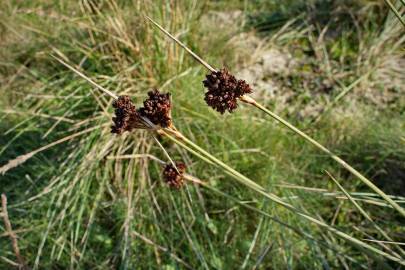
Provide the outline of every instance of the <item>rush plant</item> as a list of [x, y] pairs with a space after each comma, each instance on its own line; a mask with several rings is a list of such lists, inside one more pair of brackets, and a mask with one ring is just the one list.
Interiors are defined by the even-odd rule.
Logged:
[[184, 44], [151, 18], [146, 16], [146, 18], [150, 21], [160, 30], [183, 48], [195, 59], [201, 64], [211, 73], [207, 75], [207, 79], [203, 82], [205, 87], [208, 89], [205, 99], [208, 105], [223, 114], [227, 110], [231, 113], [237, 106], [237, 100], [253, 106], [262, 111], [292, 131], [325, 153], [351, 173], [378, 194], [403, 216], [405, 217], [405, 210], [393, 200], [384, 192], [358, 171], [334, 153], [302, 131], [275, 113], [271, 111], [251, 97], [246, 95], [252, 92], [250, 88], [244, 80], [238, 80], [225, 69], [217, 70], [207, 63], [200, 57], [193, 52]]
[[[400, 23], [381, 2], [371, 6], [357, 1], [333, 2], [333, 7], [325, 6], [323, 1], [294, 1], [294, 5], [272, 1], [114, 1], [60, 1], [54, 5], [45, 1], [0, 1], [0, 13], [1, 75], [0, 190], [7, 195], [8, 207], [0, 210], [5, 220], [0, 225], [0, 269], [28, 266], [33, 269], [239, 269], [367, 269], [402, 268], [405, 256], [402, 240], [403, 217], [389, 203], [313, 145], [289, 130], [295, 126], [341, 156], [403, 207], [405, 200], [400, 180], [404, 170], [403, 125], [394, 107], [375, 106], [358, 99], [363, 90], [399, 91], [402, 68]], [[268, 92], [254, 93], [253, 84], [263, 86], [268, 84], [282, 85], [280, 99], [293, 92], [292, 100], [275, 104], [271, 111], [288, 111], [289, 118], [279, 120], [291, 119], [307, 102], [331, 106], [319, 114], [316, 129], [307, 119], [287, 129], [278, 127], [261, 110], [249, 109], [250, 95], [269, 108]], [[287, 70], [270, 72], [262, 59], [269, 51], [282, 51], [281, 59], [289, 58]], [[169, 42], [143, 15], [148, 14], [194, 51], [180, 43]], [[316, 87], [327, 75], [333, 86], [322, 101], [309, 99], [325, 90]], [[280, 17], [271, 15], [285, 8], [287, 14], [284, 27], [274, 29], [274, 18], [279, 23]], [[235, 75], [240, 67], [258, 79]], [[347, 94], [354, 98], [355, 110], [342, 97]], [[183, 48], [195, 57], [208, 71], [195, 64]], [[216, 64], [212, 67], [205, 60], [214, 63], [227, 62], [228, 69]], [[246, 21], [245, 28], [234, 22], [242, 18]], [[325, 20], [325, 14], [334, 14], [333, 20]], [[203, 61], [192, 52], [202, 52]], [[323, 14], [318, 28], [317, 14]], [[319, 34], [325, 21], [327, 30]], [[260, 29], [251, 19], [260, 22]]]
[[[381, 256], [405, 266], [405, 262], [401, 257], [385, 252], [347, 234], [291, 205], [275, 194], [267, 191], [266, 189], [249, 178], [237, 171], [202, 148], [189, 139], [176, 129], [170, 116], [172, 106], [169, 100], [169, 93], [163, 94], [156, 90], [148, 93], [149, 98], [144, 101], [144, 105], [148, 103], [149, 118], [142, 115], [143, 107], [137, 110], [128, 97], [122, 96], [118, 96], [113, 93], [109, 94], [114, 100], [113, 105], [115, 108], [116, 117], [112, 119], [115, 124], [111, 127], [113, 132], [118, 129], [120, 130], [121, 126], [116, 126], [123, 124], [124, 131], [131, 131], [137, 128], [146, 129], [159, 134], [169, 139], [204, 161], [221, 169], [232, 178], [273, 202], [283, 207], [297, 215], [311, 222], [360, 248], [365, 250], [384, 266], [389, 267], [377, 256]], [[183, 185], [183, 176], [185, 168], [182, 163], [173, 163], [165, 167], [163, 175], [166, 182], [170, 185], [178, 188]], [[77, 74], [98, 87], [102, 92], [109, 93], [103, 87], [99, 86], [84, 75], [62, 60], [55, 58], [61, 63], [73, 71]], [[161, 123], [162, 118], [167, 120]], [[137, 123], [130, 122], [135, 120]], [[166, 118], [161, 116], [169, 116]]]

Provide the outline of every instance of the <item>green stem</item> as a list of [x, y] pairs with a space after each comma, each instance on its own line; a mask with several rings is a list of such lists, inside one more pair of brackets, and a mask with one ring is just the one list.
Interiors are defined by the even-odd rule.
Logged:
[[[325, 171], [326, 173], [338, 187], [344, 194], [348, 199], [358, 210], [380, 233], [380, 234], [392, 243], [393, 243], [396, 248], [403, 254], [401, 255], [405, 255], [405, 251], [403, 251], [401, 247], [399, 247], [389, 235], [379, 226], [375, 223], [371, 217], [354, 199], [332, 175], [327, 171]], [[400, 255], [390, 250], [392, 253], [398, 257], [400, 257]], [[387, 248], [386, 246], [382, 244], [383, 248]]]
[[243, 96], [239, 99], [244, 102], [252, 105], [261, 110], [297, 134], [315, 146], [322, 151], [327, 154], [333, 159], [358, 178], [364, 183], [377, 193], [383, 198], [395, 209], [405, 217], [405, 210], [400, 206], [385, 193], [359, 172], [347, 163], [342, 159], [333, 153], [325, 147], [285, 120], [276, 114], [266, 108], [262, 105], [257, 102], [253, 99], [247, 96]]
[[[340, 231], [329, 225], [308, 215], [290, 204], [285, 202], [275, 194], [269, 193], [261, 186], [256, 183], [252, 180], [238, 172], [221, 161], [194, 143], [177, 131], [165, 129], [162, 133], [170, 139], [183, 147], [185, 143], [197, 151], [192, 150], [192, 154], [198, 152], [198, 156], [205, 155], [205, 160], [209, 159], [209, 163], [213, 164], [225, 170], [224, 171], [229, 175], [241, 183], [251, 188], [255, 191], [272, 201], [282, 206], [296, 214], [326, 229], [342, 238], [347, 240], [352, 243], [371, 252], [370, 254], [378, 254], [387, 258], [400, 264], [405, 265], [405, 261], [389, 254], [363, 242], [345, 233]], [[189, 150], [189, 147], [185, 148]]]

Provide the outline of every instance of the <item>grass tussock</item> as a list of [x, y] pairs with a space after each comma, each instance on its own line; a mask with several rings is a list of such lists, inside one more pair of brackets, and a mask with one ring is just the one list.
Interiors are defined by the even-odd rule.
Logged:
[[[318, 94], [317, 86], [308, 86], [311, 78], [328, 78], [328, 91], [319, 102], [324, 107], [314, 119], [300, 118], [272, 100], [261, 90], [255, 98], [269, 108], [273, 107], [286, 119], [345, 160], [386, 193], [388, 198], [403, 208], [405, 199], [401, 181], [404, 170], [403, 98], [397, 98], [403, 90], [403, 26], [387, 5], [373, 1], [346, 1], [341, 5], [324, 5], [319, 1], [278, 4], [272, 1], [231, 1], [227, 4], [208, 1], [89, 1], [51, 3], [47, 0], [22, 2], [12, 0], [0, 2], [0, 92], [0, 178], [1, 193], [7, 194], [8, 204], [0, 213], [6, 213], [16, 237], [10, 239], [10, 227], [0, 223], [0, 269], [26, 264], [32, 269], [228, 269], [241, 268], [246, 269], [397, 268], [404, 263], [402, 216], [366, 185], [306, 142], [242, 103], [232, 114], [220, 115], [205, 104], [203, 82], [206, 71], [187, 56], [187, 52], [167, 39], [144, 18], [150, 16], [207, 62], [237, 70], [253, 60], [256, 55], [242, 55], [235, 39], [252, 35], [260, 41], [256, 53], [283, 46], [298, 62], [287, 73], [275, 72], [268, 80], [278, 81], [285, 91], [293, 93], [290, 103], [298, 112]], [[242, 18], [237, 27], [199, 27], [207, 24], [205, 14], [226, 13], [232, 10], [241, 10]], [[79, 76], [51, 56], [56, 57], [84, 76]], [[132, 124], [148, 120], [146, 129]], [[126, 96], [125, 102], [114, 102], [118, 96]], [[16, 238], [18, 242], [19, 256], [14, 251]], [[150, 91], [156, 88], [171, 96]], [[336, 14], [334, 22], [327, 14]]]

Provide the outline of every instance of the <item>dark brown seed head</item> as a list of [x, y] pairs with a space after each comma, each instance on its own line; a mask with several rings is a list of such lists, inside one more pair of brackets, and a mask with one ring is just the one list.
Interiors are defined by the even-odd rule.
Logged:
[[227, 110], [231, 112], [237, 108], [237, 99], [244, 95], [252, 92], [251, 87], [243, 80], [238, 80], [232, 75], [229, 72], [225, 67], [219, 71], [215, 71], [210, 74], [206, 75], [206, 80], [202, 81], [204, 85], [208, 90], [205, 95], [205, 100], [208, 105], [216, 110], [222, 114]]
[[136, 128], [146, 128], [146, 126], [143, 122], [138, 113], [135, 106], [132, 102], [129, 96], [119, 96], [118, 99], [113, 102], [113, 106], [115, 109], [115, 117], [113, 117], [113, 125], [111, 128], [111, 133], [121, 134], [126, 131], [131, 131]]
[[153, 123], [162, 127], [169, 127], [171, 124], [171, 119], [170, 112], [171, 108], [170, 93], [161, 93], [156, 89], [147, 93], [149, 98], [144, 101], [144, 107], [140, 108], [138, 111], [140, 115], [145, 117], [149, 119]]
[[163, 171], [163, 177], [165, 181], [170, 187], [177, 188], [181, 188], [184, 184], [184, 182], [183, 175], [186, 169], [186, 165], [184, 163], [180, 162], [176, 162], [176, 168], [171, 164], [166, 165]]

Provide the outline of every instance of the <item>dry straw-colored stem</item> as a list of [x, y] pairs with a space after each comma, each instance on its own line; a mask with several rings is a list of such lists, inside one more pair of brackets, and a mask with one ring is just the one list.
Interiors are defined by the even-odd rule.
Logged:
[[19, 269], [29, 269], [29, 268], [26, 264], [24, 259], [21, 255], [20, 250], [18, 245], [17, 236], [15, 232], [13, 231], [11, 223], [9, 217], [7, 207], [7, 198], [5, 194], [1, 194], [2, 207], [2, 211], [3, 219], [6, 231], [9, 236], [11, 240], [11, 244], [13, 249], [13, 251], [17, 259], [19, 265]]
[[184, 44], [166, 30], [156, 22], [154, 20], [147, 16], [144, 16], [150, 21], [163, 32], [172, 39], [184, 49], [196, 60], [200, 63], [206, 68], [212, 72], [215, 72], [216, 70], [201, 58], [191, 50]]
[[[398, 19], [402, 24], [405, 28], [405, 20], [403, 19], [401, 14], [389, 0], [384, 0], [385, 2], [393, 12]], [[403, 5], [405, 6], [405, 3], [401, 0]]]
[[63, 138], [41, 147], [26, 154], [21, 155], [11, 160], [10, 160], [4, 165], [0, 167], [0, 175], [4, 174], [11, 169], [16, 167], [22, 164], [35, 155], [50, 148], [54, 146], [73, 139], [77, 137], [90, 132], [96, 129], [98, 129], [102, 126], [94, 126], [96, 127], [89, 128], [71, 135], [67, 136]]
[[84, 79], [97, 88], [110, 96], [115, 99], [118, 99], [118, 96], [96, 83], [88, 77], [81, 72], [65, 62], [61, 59], [53, 55], [51, 55], [53, 58], [68, 68], [79, 76]]
[[[252, 98], [245, 95], [240, 98], [240, 100], [257, 108], [261, 110], [297, 134], [309, 142], [328, 155], [346, 169], [354, 175], [378, 194], [383, 198], [395, 209], [405, 217], [405, 210], [394, 201], [385, 193], [359, 172], [325, 147], [285, 120], [276, 114], [269, 110], [259, 103]], [[163, 32], [182, 47], [196, 59], [200, 63], [210, 71], [215, 71], [215, 69], [213, 68], [193, 52], [161, 26], [150, 18], [148, 17], [146, 18], [149, 20]]]

